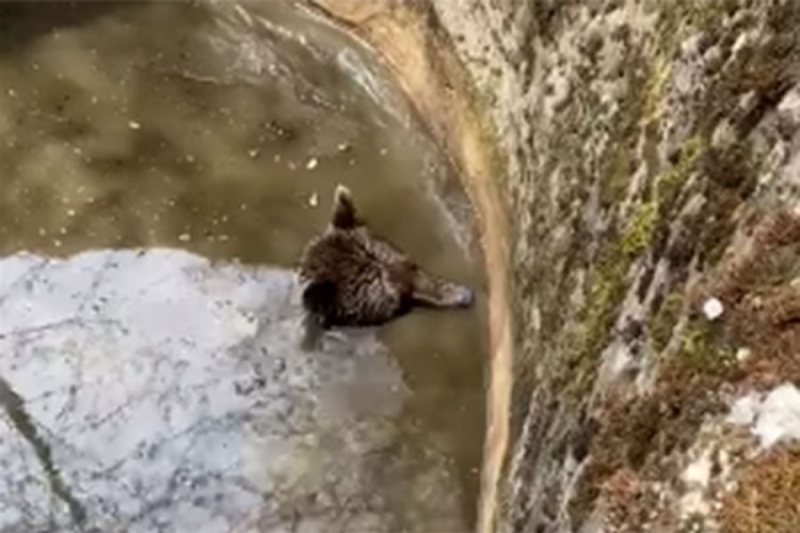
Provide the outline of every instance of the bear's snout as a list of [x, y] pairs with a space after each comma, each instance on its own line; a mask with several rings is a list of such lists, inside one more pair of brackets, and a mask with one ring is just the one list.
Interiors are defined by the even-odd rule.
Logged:
[[474, 291], [469, 287], [453, 283], [448, 283], [442, 290], [441, 298], [442, 302], [445, 306], [456, 307], [469, 307], [474, 303], [475, 297]]

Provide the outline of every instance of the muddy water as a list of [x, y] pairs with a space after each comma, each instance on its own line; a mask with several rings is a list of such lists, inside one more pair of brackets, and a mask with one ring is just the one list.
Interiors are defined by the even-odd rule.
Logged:
[[[208, 449], [187, 468], [204, 471], [202, 490], [223, 467], [211, 460], [217, 452], [248, 459], [223, 465], [257, 486], [242, 497], [237, 484], [219, 483], [217, 515], [196, 517], [208, 531], [228, 531], [254, 514], [261, 517], [241, 531], [363, 527], [369, 530], [464, 530], [473, 524], [483, 432], [483, 340], [480, 312], [415, 314], [383, 328], [373, 340], [360, 331], [328, 340], [332, 351], [351, 355], [330, 363], [351, 380], [333, 397], [347, 397], [348, 416], [329, 416], [327, 390], [320, 362], [293, 352], [296, 305], [288, 273], [304, 244], [326, 224], [332, 191], [337, 183], [349, 185], [367, 222], [433, 272], [481, 287], [466, 201], [445, 164], [378, 63], [358, 43], [288, 2], [214, 3], [11, 3], [0, 4], [0, 329], [0, 436], [15, 444], [0, 456], [9, 473], [4, 490], [32, 478], [29, 490], [15, 493], [15, 505], [0, 507], [0, 528], [42, 526], [85, 524], [107, 531], [198, 528], [175, 517], [192, 515], [171, 496], [153, 502], [131, 496], [143, 487], [169, 494], [184, 468], [173, 469], [169, 479], [138, 477], [133, 472], [170, 469], [170, 453], [143, 467], [106, 452], [112, 447], [131, 446], [130, 456], [146, 462], [139, 449], [154, 441], [176, 442], [208, 414], [189, 410], [184, 430], [142, 422], [153, 405], [143, 404], [109, 433], [96, 423], [103, 396], [80, 396], [81, 380], [87, 375], [113, 389], [103, 370], [107, 353], [114, 353], [125, 369], [172, 360], [176, 369], [201, 365], [196, 383], [175, 369], [157, 391], [162, 399], [183, 388], [204, 391], [196, 402], [230, 406], [240, 424], [275, 425], [303, 414], [306, 433], [316, 444], [289, 445], [288, 429], [282, 439], [235, 425], [192, 437], [192, 450]], [[280, 454], [282, 463], [302, 455], [304, 477], [355, 487], [333, 505], [312, 501], [325, 491], [313, 484], [303, 492], [263, 477], [297, 477], [297, 466], [272, 468]], [[142, 384], [135, 380], [103, 421], [137, 404]], [[264, 384], [253, 400], [232, 402], [225, 387], [249, 391], [246, 378]], [[283, 369], [289, 364], [314, 377], [308, 382], [287, 384]], [[91, 311], [104, 323], [125, 323], [114, 333], [89, 325], [82, 313]], [[205, 321], [211, 317], [233, 325], [214, 337]], [[183, 337], [163, 338], [162, 325], [175, 322]], [[407, 392], [376, 401], [374, 388]], [[62, 398], [64, 403], [51, 411], [36, 398]], [[288, 400], [297, 407], [277, 414], [268, 407]], [[211, 495], [185, 494], [200, 509]], [[114, 440], [123, 427], [137, 435], [121, 443]], [[252, 474], [254, 448], [257, 463], [271, 467]], [[344, 430], [354, 425], [368, 429], [354, 436]], [[96, 306], [85, 294], [105, 294]], [[114, 483], [96, 481], [114, 470]], [[357, 483], [346, 476], [349, 470], [359, 471]], [[123, 382], [137, 372], [114, 375]], [[376, 387], [356, 386], [361, 377]], [[210, 310], [238, 306], [236, 312]], [[311, 402], [308, 413], [296, 406]]]

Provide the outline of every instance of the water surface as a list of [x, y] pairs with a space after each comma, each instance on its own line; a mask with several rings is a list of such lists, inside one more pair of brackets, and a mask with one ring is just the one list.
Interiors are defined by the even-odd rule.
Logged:
[[[293, 344], [298, 309], [290, 272], [303, 245], [326, 224], [334, 185], [348, 184], [369, 223], [434, 273], [481, 287], [467, 204], [447, 166], [377, 61], [357, 42], [288, 3], [52, 3], [0, 3], [0, 256], [0, 394], [7, 411], [0, 417], [0, 459], [9, 472], [0, 492], [16, 498], [0, 515], [0, 531], [35, 531], [54, 524], [67, 529], [81, 522], [102, 530], [194, 530], [194, 520], [208, 531], [321, 529], [421, 530], [469, 528], [473, 520], [483, 431], [482, 322], [479, 312], [417, 313], [375, 332], [347, 332], [326, 341], [328, 364], [297, 353]], [[165, 438], [175, 443], [160, 455], [146, 450]], [[294, 381], [274, 367], [300, 368]], [[193, 455], [184, 469], [179, 461], [190, 442]], [[225, 416], [226, 425], [211, 424], [208, 431], [190, 431]], [[189, 509], [216, 509], [213, 518]]]

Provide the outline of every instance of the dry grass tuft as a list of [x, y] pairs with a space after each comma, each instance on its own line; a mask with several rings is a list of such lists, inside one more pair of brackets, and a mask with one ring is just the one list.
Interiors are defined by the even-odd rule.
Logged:
[[749, 377], [749, 383], [761, 389], [770, 388], [785, 380], [800, 382], [800, 358], [795, 354], [800, 353], [800, 252], [800, 219], [784, 211], [769, 216], [754, 228], [750, 246], [737, 256], [723, 262], [702, 297], [715, 296], [722, 300], [727, 310], [725, 320], [726, 335], [735, 345], [751, 347], [754, 353], [743, 369]]
[[738, 488], [723, 499], [723, 505], [719, 518], [724, 532], [729, 533], [797, 533], [800, 529], [800, 444], [776, 450], [748, 465], [739, 473]]
[[637, 530], [647, 519], [648, 515], [652, 512], [654, 501], [653, 494], [644, 487], [638, 475], [626, 467], [618, 470], [603, 484], [600, 496], [605, 513], [605, 524], [610, 532], [620, 533]]

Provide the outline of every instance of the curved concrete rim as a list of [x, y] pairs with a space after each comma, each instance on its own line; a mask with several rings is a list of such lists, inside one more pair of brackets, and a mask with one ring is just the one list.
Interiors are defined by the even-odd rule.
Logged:
[[477, 532], [486, 533], [494, 530], [499, 497], [498, 489], [509, 440], [509, 420], [512, 379], [512, 322], [509, 287], [509, 229], [508, 212], [501, 190], [505, 176], [505, 166], [499, 153], [493, 127], [482, 112], [477, 97], [471, 92], [471, 82], [446, 37], [428, 26], [432, 7], [418, 3], [412, 5], [383, 0], [304, 0], [316, 11], [360, 38], [377, 51], [390, 68], [417, 113], [450, 158], [476, 210], [478, 228], [488, 286], [489, 367], [490, 375], [487, 397], [487, 418]]

